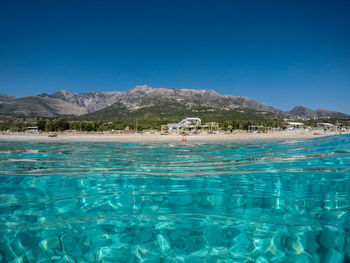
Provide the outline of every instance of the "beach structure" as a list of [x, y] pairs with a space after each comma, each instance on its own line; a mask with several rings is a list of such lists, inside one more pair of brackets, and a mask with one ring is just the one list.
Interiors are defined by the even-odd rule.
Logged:
[[177, 123], [173, 123], [171, 124], [167, 124], [167, 130], [170, 131], [177, 131], [179, 127]]
[[300, 122], [286, 122], [282, 124], [285, 124], [287, 126], [287, 130], [298, 130], [302, 128], [304, 128], [304, 124]]
[[321, 127], [321, 128], [325, 126], [328, 128], [333, 128], [336, 126], [330, 123], [317, 123], [317, 127]]
[[165, 133], [175, 131], [191, 131], [195, 133], [199, 130], [204, 131], [206, 131], [210, 133], [217, 131], [219, 131], [219, 124], [216, 122], [211, 122], [203, 124], [201, 123], [201, 119], [192, 117], [190, 118], [186, 118], [181, 121], [178, 123], [171, 123], [166, 125], [162, 125], [161, 128], [162, 133]]
[[37, 126], [30, 126], [32, 127], [27, 127], [27, 132], [34, 132], [32, 133], [36, 132], [39, 132], [39, 130]]
[[181, 121], [180, 122], [176, 124], [177, 123], [168, 124], [168, 130], [171, 131], [175, 131], [180, 130], [189, 129], [202, 126], [201, 125], [201, 119], [199, 118], [195, 118], [191, 117], [193, 118], [186, 118]]
[[166, 125], [161, 125], [161, 134], [168, 134], [168, 126]]
[[18, 130], [10, 129], [9, 129], [5, 132], [9, 133], [13, 133], [18, 132]]
[[248, 127], [247, 132], [250, 133], [259, 132], [263, 132], [264, 130], [264, 126], [260, 125], [261, 126], [257, 125], [251, 125], [249, 126]]
[[205, 124], [200, 126], [201, 130], [205, 131], [209, 131], [207, 132], [211, 133], [215, 131], [218, 131], [219, 129], [219, 124], [216, 122], [208, 122], [210, 123], [205, 123]]
[[201, 119], [199, 118], [185, 118], [187, 119], [183, 119], [180, 123], [179, 121], [179, 127], [183, 127], [186, 128], [184, 127], [195, 126], [201, 126]]
[[262, 125], [258, 126], [260, 125], [251, 125], [249, 126], [248, 127], [247, 132], [250, 133], [267, 133], [275, 131], [280, 131], [280, 128], [273, 128], [269, 126], [266, 126], [266, 127]]
[[334, 131], [338, 129], [339, 127], [336, 126], [330, 123], [317, 123], [317, 127], [323, 129], [325, 129], [325, 131]]

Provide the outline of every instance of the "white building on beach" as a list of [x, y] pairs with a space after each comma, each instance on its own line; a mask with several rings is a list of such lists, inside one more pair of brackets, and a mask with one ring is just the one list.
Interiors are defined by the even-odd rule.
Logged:
[[287, 124], [287, 129], [290, 130], [297, 130], [301, 128], [304, 128], [304, 124], [300, 122], [285, 122], [286, 126]]
[[172, 124], [168, 124], [168, 130], [170, 131], [181, 130], [187, 128], [191, 126], [192, 127], [200, 127], [201, 125], [201, 119], [199, 118], [186, 118], [184, 119], [178, 123]]

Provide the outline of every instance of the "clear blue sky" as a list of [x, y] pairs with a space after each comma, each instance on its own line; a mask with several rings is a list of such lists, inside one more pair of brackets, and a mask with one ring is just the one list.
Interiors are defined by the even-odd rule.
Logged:
[[248, 96], [284, 110], [289, 110], [296, 105], [304, 105], [315, 109], [320, 107], [350, 113], [350, 1], [307, 1], [287, 0], [265, 1], [261, 0], [223, 1], [166, 0], [154, 1], [90, 1], [58, 0], [30, 1], [0, 0], [0, 93], [18, 97], [43, 93], [50, 93], [63, 89], [74, 92], [126, 90], [144, 83], [155, 88], [177, 88], [212, 89], [222, 94]]

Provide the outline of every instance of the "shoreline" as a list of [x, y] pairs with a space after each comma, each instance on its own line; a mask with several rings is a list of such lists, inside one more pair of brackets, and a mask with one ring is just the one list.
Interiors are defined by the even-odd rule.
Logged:
[[[66, 133], [60, 134], [59, 132], [57, 137], [48, 137], [48, 133], [34, 134], [21, 133], [17, 134], [0, 134], [0, 142], [45, 142], [49, 143], [54, 142], [66, 143], [73, 142], [107, 142], [130, 143], [172, 143], [176, 142], [183, 143], [183, 137], [179, 134], [170, 134], [166, 135], [156, 134], [95, 134]], [[328, 136], [339, 135], [339, 132], [329, 132], [325, 133], [317, 131], [307, 132], [281, 131], [283, 132], [259, 133], [247, 133], [225, 134], [191, 134], [186, 136], [186, 143], [204, 143], [227, 142], [261, 141], [272, 140], [306, 139], [311, 138], [318, 138]], [[341, 134], [350, 134], [348, 132]]]

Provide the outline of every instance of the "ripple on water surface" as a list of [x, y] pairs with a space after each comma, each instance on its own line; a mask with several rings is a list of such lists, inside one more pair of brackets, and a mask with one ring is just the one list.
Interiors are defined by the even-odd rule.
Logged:
[[350, 183], [350, 135], [306, 140], [290, 141], [202, 144], [132, 144], [110, 143], [27, 143], [9, 142], [0, 144], [0, 262], [216, 262], [346, 262], [350, 260]]

